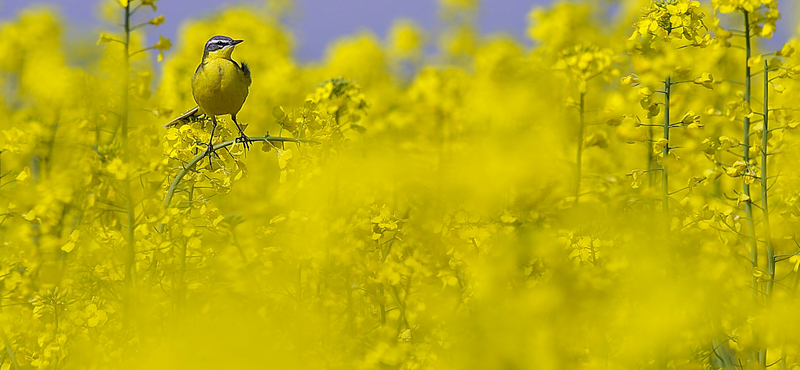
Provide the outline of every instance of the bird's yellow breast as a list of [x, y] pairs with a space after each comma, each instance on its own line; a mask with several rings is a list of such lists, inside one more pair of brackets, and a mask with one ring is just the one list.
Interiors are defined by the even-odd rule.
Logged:
[[240, 67], [232, 60], [225, 58], [207, 58], [198, 68], [192, 79], [192, 89], [193, 95], [200, 109], [208, 115], [225, 115], [238, 113], [245, 101], [248, 94], [249, 81]]

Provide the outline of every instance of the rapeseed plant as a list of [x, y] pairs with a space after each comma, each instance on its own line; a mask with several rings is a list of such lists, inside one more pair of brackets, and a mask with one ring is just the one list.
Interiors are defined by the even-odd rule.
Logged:
[[[178, 38], [144, 46], [142, 34], [166, 22], [155, 0], [106, 0], [100, 5], [103, 18], [122, 27], [101, 32], [94, 53], [65, 48], [63, 22], [47, 10], [27, 10], [1, 27], [0, 63], [0, 369], [332, 368], [729, 369], [799, 368], [800, 362], [796, 293], [800, 280], [800, 192], [795, 39], [770, 53], [756, 40], [772, 37], [781, 20], [775, 0], [681, 0], [570, 2], [530, 10], [531, 48], [507, 36], [481, 36], [475, 27], [482, 4], [473, 0], [441, 0], [441, 35], [428, 34], [409, 21], [398, 21], [385, 41], [367, 32], [336, 41], [318, 63], [302, 64], [292, 58], [292, 36], [278, 19], [293, 4], [280, 0], [262, 9], [236, 7], [185, 24]], [[194, 104], [189, 83], [204, 42], [217, 33], [248, 41], [237, 54], [254, 71], [250, 95], [238, 117], [257, 144], [246, 155], [230, 122], [223, 121], [215, 134], [216, 156], [204, 157], [210, 122], [201, 116], [167, 130], [160, 126]], [[439, 40], [440, 53], [424, 55], [429, 40]], [[603, 4], [619, 4], [617, 15], [607, 14]], [[724, 26], [743, 17], [744, 29]]]

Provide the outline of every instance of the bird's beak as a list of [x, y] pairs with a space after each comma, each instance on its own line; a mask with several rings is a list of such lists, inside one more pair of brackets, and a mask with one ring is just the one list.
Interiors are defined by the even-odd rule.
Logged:
[[238, 44], [243, 42], [245, 40], [233, 40], [233, 45], [238, 45]]

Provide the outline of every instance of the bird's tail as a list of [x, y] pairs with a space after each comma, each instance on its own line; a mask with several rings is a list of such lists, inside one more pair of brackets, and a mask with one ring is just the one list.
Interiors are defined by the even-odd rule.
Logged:
[[175, 126], [180, 125], [186, 122], [191, 118], [200, 115], [199, 107], [195, 107], [190, 110], [186, 112], [164, 125], [163, 127], [167, 128]]

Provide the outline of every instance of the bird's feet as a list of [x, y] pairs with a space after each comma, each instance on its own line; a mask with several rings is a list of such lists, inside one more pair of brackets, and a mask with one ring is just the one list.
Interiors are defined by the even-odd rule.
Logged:
[[209, 167], [213, 167], [212, 162], [212, 155], [217, 155], [219, 158], [219, 154], [216, 153], [212, 143], [210, 143], [206, 145], [207, 147], [205, 151], [205, 156], [207, 156], [209, 163]]
[[238, 142], [243, 144], [245, 151], [245, 152], [249, 150], [252, 143], [252, 141], [249, 137], [245, 135], [243, 131], [240, 131], [240, 136], [235, 139], [237, 143]]

